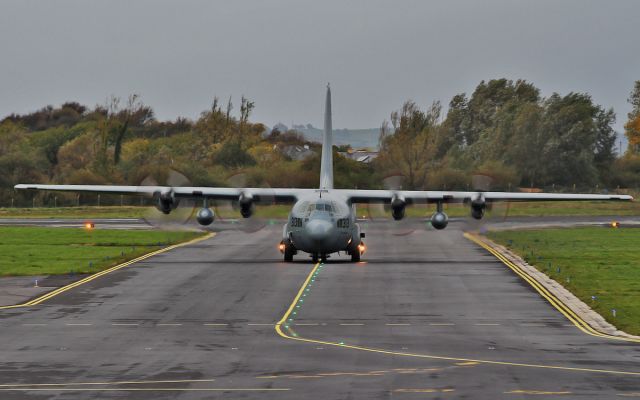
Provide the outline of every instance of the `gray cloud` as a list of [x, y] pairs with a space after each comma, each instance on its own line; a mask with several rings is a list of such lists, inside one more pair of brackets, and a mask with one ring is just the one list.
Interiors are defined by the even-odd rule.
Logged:
[[480, 80], [501, 77], [529, 79], [544, 92], [588, 91], [598, 103], [617, 110], [619, 131], [629, 110], [626, 99], [635, 79], [640, 79], [640, 57], [637, 34], [637, 17], [640, 13], [640, 1], [537, 0], [429, 1], [184, 1], [63, 1], [1, 0], [0, 11], [0, 115], [31, 110], [72, 99], [91, 105], [102, 102], [111, 94], [139, 93], [162, 119], [184, 116], [193, 118], [209, 106], [214, 95], [224, 98], [243, 94], [257, 102], [253, 119], [274, 125], [277, 121], [321, 124], [324, 85], [330, 80], [333, 86], [335, 127], [375, 127], [407, 98], [425, 105], [438, 98], [445, 103], [457, 92], [471, 92]]

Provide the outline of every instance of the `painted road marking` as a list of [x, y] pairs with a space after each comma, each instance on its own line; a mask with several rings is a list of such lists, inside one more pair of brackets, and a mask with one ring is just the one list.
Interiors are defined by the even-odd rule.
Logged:
[[296, 305], [300, 300], [305, 289], [318, 270], [320, 263], [317, 263], [311, 270], [289, 307], [280, 320], [276, 323], [275, 328], [276, 333], [283, 338], [291, 340], [319, 345], [331, 346], [340, 348], [394, 356], [401, 356], [415, 358], [461, 362], [475, 362], [486, 365], [496, 365], [538, 369], [543, 369], [572, 372], [593, 373], [603, 373], [617, 375], [640, 377], [640, 371], [609, 370], [605, 369], [563, 366], [559, 365], [537, 364], [531, 364], [515, 362], [492, 360], [473, 359], [469, 358], [402, 352], [370, 347], [349, 344], [342, 342], [335, 342], [301, 337], [294, 333], [290, 334], [286, 333], [283, 328], [289, 330], [288, 320]]
[[0, 306], [0, 310], [38, 305], [43, 302], [67, 291], [74, 288], [94, 280], [100, 277], [128, 266], [143, 260], [168, 251], [177, 248], [196, 243], [210, 238], [216, 235], [214, 233], [210, 233], [202, 237], [194, 239], [190, 241], [169, 246], [141, 256], [134, 259], [88, 276], [88, 277], [59, 288], [45, 294], [41, 296], [24, 303], [6, 306]]
[[110, 325], [115, 326], [139, 326], [139, 324], [135, 323], [113, 323]]
[[90, 326], [93, 324], [89, 323], [66, 323], [67, 326]]
[[456, 324], [452, 323], [429, 323], [430, 326], [453, 326]]
[[81, 382], [59, 383], [38, 383], [4, 384], [0, 384], [0, 388], [34, 387], [50, 387], [73, 386], [98, 385], [104, 386], [113, 385], [142, 385], [149, 384], [182, 383], [191, 383], [212, 382], [216, 379], [186, 379], [184, 380], [154, 380], [132, 381], [99, 382]]
[[224, 323], [203, 323], [203, 326], [227, 326], [230, 324]]
[[341, 323], [338, 325], [345, 326], [362, 326], [365, 324], [361, 323]]
[[42, 323], [26, 323], [22, 324], [22, 326], [45, 326], [48, 324]]
[[0, 391], [58, 391], [62, 392], [71, 391], [132, 391], [165, 391], [188, 392], [242, 392], [246, 391], [255, 392], [269, 392], [288, 391], [292, 389], [288, 388], [166, 388], [162, 387], [158, 388], [147, 388], [134, 387], [130, 388], [0, 388]]
[[275, 324], [273, 323], [249, 323], [246, 325], [253, 326], [272, 326]]
[[549, 391], [527, 390], [512, 390], [514, 391], [503, 392], [506, 394], [518, 394], [539, 395], [561, 395], [572, 394], [572, 392], [568, 391]]
[[320, 324], [316, 323], [295, 323], [296, 326], [317, 326]]
[[393, 392], [400, 393], [448, 393], [453, 392], [456, 390], [449, 388], [442, 389], [420, 388], [409, 389], [407, 388], [403, 388], [399, 389], [394, 389]]
[[480, 326], [499, 326], [502, 324], [496, 323], [477, 323], [473, 325]]
[[409, 326], [412, 324], [406, 323], [387, 323], [384, 325], [389, 326]]
[[621, 341], [640, 343], [640, 339], [615, 336], [600, 332], [592, 327], [581, 317], [559, 299], [543, 285], [499, 252], [495, 250], [473, 234], [468, 233], [464, 233], [464, 237], [470, 240], [483, 248], [493, 255], [516, 274], [531, 285], [535, 290], [572, 323], [583, 332], [589, 335], [604, 338]]
[[156, 326], [182, 326], [182, 324], [180, 323], [158, 323], [160, 324], [156, 324]]

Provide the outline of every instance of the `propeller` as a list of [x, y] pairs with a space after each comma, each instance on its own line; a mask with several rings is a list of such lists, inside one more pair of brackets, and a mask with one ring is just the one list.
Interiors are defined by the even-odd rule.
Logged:
[[[405, 236], [413, 233], [416, 229], [415, 221], [411, 221], [406, 216], [407, 208], [405, 200], [399, 194], [395, 194], [392, 199], [389, 205], [385, 205], [384, 208], [386, 215], [392, 214], [391, 215], [394, 220], [391, 225], [391, 234], [397, 236]], [[395, 191], [393, 192], [402, 190], [402, 185], [404, 176], [400, 175], [390, 175], [384, 178], [383, 183], [384, 187], [388, 190]], [[411, 207], [420, 207], [426, 209], [426, 205], [414, 205]]]
[[[471, 201], [469, 205], [472, 218], [469, 218], [468, 223], [472, 229], [485, 232], [487, 220], [496, 219], [506, 220], [509, 214], [510, 206], [510, 202], [501, 202], [495, 203], [485, 201], [483, 193], [489, 191], [496, 181], [492, 176], [483, 174], [476, 174], [472, 176], [472, 189], [478, 193]], [[490, 215], [485, 215], [487, 211]]]
[[[148, 223], [153, 226], [161, 228], [175, 228], [181, 226], [185, 226], [190, 222], [196, 211], [197, 205], [195, 201], [190, 199], [175, 199], [171, 191], [154, 195], [154, 203], [165, 201], [168, 213], [162, 211], [156, 207], [150, 207], [145, 213], [143, 219]], [[165, 173], [148, 174], [140, 183], [141, 186], [167, 186], [172, 187], [191, 186], [191, 182], [189, 178], [177, 170], [172, 169], [168, 169]]]
[[[220, 221], [225, 222], [227, 230], [230, 226], [234, 229], [249, 233], [260, 231], [267, 226], [276, 224], [276, 218], [256, 216], [257, 207], [275, 205], [275, 193], [270, 194], [268, 189], [266, 194], [263, 192], [259, 198], [254, 198], [252, 194], [247, 192], [242, 192], [237, 201], [232, 201], [218, 202], [215, 211]], [[239, 172], [228, 177], [226, 181], [230, 187], [241, 188], [247, 187], [248, 179], [248, 175], [244, 172]], [[268, 184], [260, 187], [269, 189]], [[247, 219], [241, 214], [250, 215]]]

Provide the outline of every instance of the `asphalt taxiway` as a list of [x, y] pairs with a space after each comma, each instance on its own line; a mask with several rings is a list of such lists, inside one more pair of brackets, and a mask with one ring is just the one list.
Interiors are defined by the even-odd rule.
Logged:
[[223, 231], [212, 238], [154, 256], [67, 291], [33, 307], [0, 310], [0, 399], [85, 399], [89, 398], [196, 399], [212, 398], [333, 399], [405, 399], [588, 398], [601, 399], [640, 396], [640, 344], [597, 337], [583, 333], [520, 278], [481, 247], [464, 238], [458, 223], [443, 231], [387, 222], [366, 223], [368, 254], [356, 265], [336, 256], [323, 265], [314, 265], [300, 254], [291, 265], [283, 263], [276, 247], [281, 227], [273, 224], [255, 232]]

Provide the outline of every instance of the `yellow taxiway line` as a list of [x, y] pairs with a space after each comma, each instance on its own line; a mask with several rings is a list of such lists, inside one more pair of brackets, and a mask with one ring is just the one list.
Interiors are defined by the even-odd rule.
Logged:
[[[640, 371], [631, 371], [613, 370], [593, 368], [573, 367], [555, 365], [535, 364], [514, 362], [493, 360], [487, 360], [447, 356], [441, 356], [425, 354], [402, 352], [349, 344], [341, 342], [335, 342], [302, 337], [291, 330], [292, 319], [290, 318], [296, 307], [305, 295], [305, 291], [322, 264], [317, 262], [314, 266], [303, 283], [286, 312], [279, 321], [275, 324], [275, 330], [278, 335], [286, 339], [309, 343], [367, 352], [388, 355], [427, 359], [479, 364], [531, 368], [575, 372], [600, 373], [640, 377]], [[283, 327], [284, 327], [293, 334], [288, 334]]]
[[493, 255], [514, 272], [528, 283], [544, 298], [555, 308], [578, 328], [583, 332], [589, 335], [608, 339], [638, 343], [640, 343], [639, 339], [621, 337], [610, 335], [596, 330], [582, 318], [553, 294], [545, 287], [516, 264], [512, 262], [499, 252], [489, 246], [474, 235], [469, 233], [464, 233], [465, 237], [482, 247]]
[[0, 306], [0, 310], [23, 307], [34, 306], [74, 288], [92, 281], [98, 278], [138, 262], [154, 256], [177, 248], [193, 244], [210, 238], [216, 235], [214, 233], [209, 233], [207, 235], [185, 242], [169, 246], [161, 249], [141, 256], [129, 261], [122, 263], [110, 268], [91, 275], [85, 278], [54, 290], [36, 298], [24, 303], [14, 305]]

